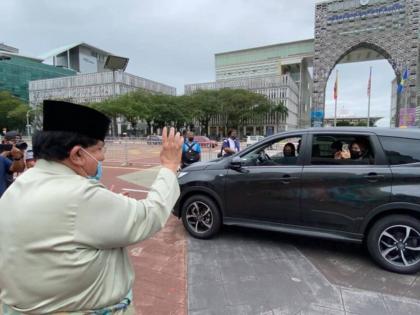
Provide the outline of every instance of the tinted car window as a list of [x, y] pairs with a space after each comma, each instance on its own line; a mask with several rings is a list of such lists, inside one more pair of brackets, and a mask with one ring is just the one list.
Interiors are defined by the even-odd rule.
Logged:
[[[370, 164], [374, 164], [374, 151], [370, 141], [370, 136], [357, 136], [338, 134], [315, 134], [313, 137], [311, 159], [311, 165], [347, 165]], [[359, 151], [355, 151], [356, 147]]]
[[420, 140], [413, 139], [409, 139], [394, 137], [380, 137], [380, 140], [390, 164], [392, 165], [405, 164], [420, 162]]

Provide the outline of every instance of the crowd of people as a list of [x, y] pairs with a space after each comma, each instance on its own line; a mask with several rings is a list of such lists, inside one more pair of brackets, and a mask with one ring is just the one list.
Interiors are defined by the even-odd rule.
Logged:
[[21, 135], [16, 131], [8, 131], [4, 128], [3, 131], [0, 147], [0, 198], [4, 192], [12, 183], [15, 177], [26, 169], [28, 169], [34, 166], [35, 162], [32, 149], [28, 149], [26, 143], [22, 141]]

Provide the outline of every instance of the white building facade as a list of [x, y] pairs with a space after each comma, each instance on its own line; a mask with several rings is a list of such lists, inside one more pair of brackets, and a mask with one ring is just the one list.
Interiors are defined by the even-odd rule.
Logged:
[[176, 95], [176, 88], [154, 81], [143, 78], [120, 71], [113, 72], [109, 71], [105, 72], [82, 74], [74, 76], [43, 80], [31, 81], [29, 84], [29, 101], [31, 106], [36, 106], [40, 104], [46, 99], [55, 99], [66, 100], [81, 104], [100, 102], [106, 99], [140, 89], [153, 93], [160, 93], [170, 95]]

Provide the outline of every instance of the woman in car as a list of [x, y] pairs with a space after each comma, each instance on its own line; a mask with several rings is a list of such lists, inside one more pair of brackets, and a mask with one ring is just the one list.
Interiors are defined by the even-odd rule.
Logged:
[[354, 160], [362, 160], [366, 158], [367, 158], [367, 146], [365, 142], [361, 141], [355, 141], [351, 143], [350, 147], [350, 151], [351, 159]]
[[289, 142], [290, 143], [286, 143], [283, 149], [283, 157], [281, 161], [281, 164], [288, 165], [292, 165], [296, 164], [297, 157], [296, 156], [296, 151], [295, 147], [293, 143]]

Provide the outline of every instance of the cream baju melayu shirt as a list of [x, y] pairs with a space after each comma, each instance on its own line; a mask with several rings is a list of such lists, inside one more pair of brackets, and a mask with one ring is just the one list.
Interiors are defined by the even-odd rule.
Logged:
[[179, 195], [179, 188], [175, 173], [165, 168], [161, 169], [146, 199], [140, 201], [111, 192], [98, 182], [81, 177], [63, 164], [39, 160], [35, 167], [23, 173], [5, 193], [0, 200], [0, 300], [23, 313], [43, 314], [52, 312], [89, 310], [102, 308], [119, 302], [133, 286], [134, 274], [126, 247], [149, 237], [158, 231], [164, 226]]

